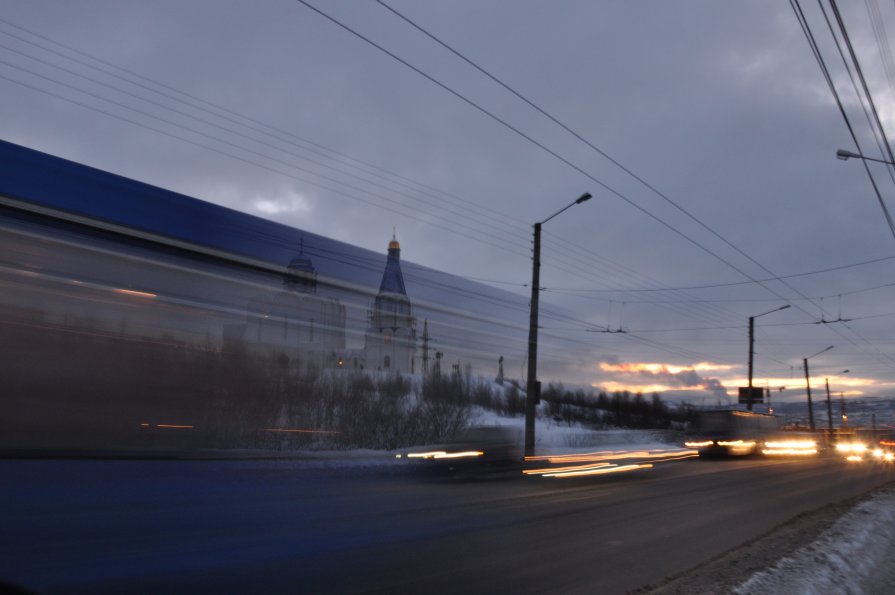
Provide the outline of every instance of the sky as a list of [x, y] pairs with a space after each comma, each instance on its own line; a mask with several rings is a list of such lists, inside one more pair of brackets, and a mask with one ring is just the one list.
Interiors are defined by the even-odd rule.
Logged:
[[[771, 387], [779, 400], [804, 398], [803, 358], [835, 346], [810, 360], [813, 386], [829, 378], [831, 390], [854, 397], [895, 396], [895, 240], [862, 162], [836, 160], [837, 148], [858, 151], [789, 2], [450, 1], [364, 0], [307, 2], [392, 54], [387, 54], [299, 1], [0, 0], [0, 138], [29, 147], [382, 253], [394, 232], [402, 244], [402, 259], [526, 296], [531, 276], [531, 228], [588, 191], [594, 196], [543, 226], [541, 302], [566, 314], [541, 318], [542, 350], [564, 349], [571, 366], [551, 380], [622, 390], [660, 391], [670, 398], [727, 399], [747, 381], [748, 317], [763, 315], [755, 320], [755, 385]], [[888, 36], [895, 36], [895, 6], [871, 0], [841, 4], [842, 17], [890, 142], [895, 141], [895, 73]], [[864, 154], [883, 158], [817, 3], [802, 6]], [[895, 175], [880, 164], [869, 165], [885, 205], [895, 206]], [[517, 96], [413, 26], [408, 19], [514, 90]]]

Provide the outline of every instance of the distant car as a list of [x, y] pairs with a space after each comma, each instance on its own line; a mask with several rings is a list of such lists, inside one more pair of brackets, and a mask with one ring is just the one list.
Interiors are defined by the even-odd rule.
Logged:
[[521, 434], [518, 429], [504, 426], [472, 426], [458, 433], [443, 444], [433, 448], [417, 452], [411, 452], [406, 455], [407, 459], [423, 461], [435, 469], [452, 473], [486, 473], [521, 469], [523, 460], [523, 451], [521, 445]]

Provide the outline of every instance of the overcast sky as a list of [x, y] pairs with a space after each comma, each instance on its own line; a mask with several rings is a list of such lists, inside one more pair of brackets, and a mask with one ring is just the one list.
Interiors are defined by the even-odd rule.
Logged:
[[[595, 197], [544, 225], [542, 299], [569, 312], [568, 320], [543, 319], [546, 350], [553, 335], [580, 341], [580, 368], [572, 380], [607, 387], [712, 395], [719, 383], [731, 391], [746, 381], [747, 318], [790, 303], [793, 307], [756, 320], [756, 385], [789, 386], [779, 398], [803, 398], [802, 359], [834, 344], [834, 349], [812, 360], [815, 383], [830, 375], [833, 391], [856, 395], [895, 395], [895, 284], [895, 241], [861, 162], [836, 160], [837, 148], [857, 150], [789, 3], [782, 1], [723, 2], [421, 1], [385, 0], [395, 9], [476, 63], [630, 170], [699, 221], [688, 215], [374, 0], [311, 3], [518, 130], [521, 135], [297, 1], [0, 1], [0, 135], [6, 140], [383, 253], [395, 228], [406, 260], [524, 294], [531, 275], [531, 227], [588, 190]], [[883, 67], [893, 59], [887, 36], [895, 37], [895, 6], [880, 4], [882, 31], [873, 32], [871, 1], [842, 3], [844, 21], [890, 139], [895, 128], [895, 87]], [[808, 19], [866, 155], [881, 156], [817, 4], [804, 3]], [[895, 183], [883, 166], [872, 166], [884, 200], [895, 208]], [[889, 257], [877, 263], [759, 284], [750, 281], [805, 273]], [[736, 285], [676, 291], [627, 291], [719, 285]], [[629, 333], [587, 332], [609, 326]]]

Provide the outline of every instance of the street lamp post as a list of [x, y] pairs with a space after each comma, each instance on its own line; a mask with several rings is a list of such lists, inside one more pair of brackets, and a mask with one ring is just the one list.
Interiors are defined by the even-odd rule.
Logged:
[[[829, 387], [829, 377], [825, 378], [826, 392], [826, 401], [828, 413], [828, 424], [829, 438], [832, 439], [833, 431], [832, 411], [830, 390]], [[847, 369], [838, 374], [845, 374], [851, 371]]]
[[827, 351], [831, 350], [834, 346], [832, 345], [810, 356], [803, 359], [804, 370], [806, 381], [807, 401], [809, 418], [810, 430], [813, 434], [816, 430], [815, 422], [813, 412], [813, 406], [811, 394], [809, 374], [808, 360]]
[[574, 201], [544, 220], [533, 225], [534, 232], [533, 262], [528, 349], [528, 371], [526, 389], [525, 442], [524, 453], [526, 457], [534, 456], [536, 407], [539, 401], [540, 393], [537, 377], [537, 346], [538, 336], [539, 282], [541, 231], [542, 225], [573, 206], [585, 202], [593, 196], [589, 193], [584, 193]]
[[752, 412], [753, 406], [753, 369], [754, 347], [754, 319], [765, 315], [789, 308], [789, 303], [773, 310], [754, 316], [749, 317], [749, 348], [748, 371], [748, 386], [747, 409]]
[[841, 160], [847, 160], [850, 158], [854, 158], [882, 163], [895, 166], [895, 162], [868, 157], [861, 154], [842, 149], [838, 149], [836, 154], [837, 158]]

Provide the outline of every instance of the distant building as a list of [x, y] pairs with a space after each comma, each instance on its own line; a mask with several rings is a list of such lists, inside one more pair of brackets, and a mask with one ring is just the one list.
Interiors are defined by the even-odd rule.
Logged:
[[228, 325], [225, 329], [225, 347], [238, 340], [249, 353], [271, 354], [282, 353], [294, 360], [303, 368], [311, 366], [326, 368], [340, 367], [344, 364], [346, 317], [346, 309], [338, 300], [317, 295], [317, 274], [310, 259], [304, 256], [303, 252], [290, 262], [283, 276], [283, 289], [258, 295], [248, 301], [245, 324]]
[[374, 300], [368, 317], [369, 323], [365, 336], [364, 357], [367, 370], [394, 371], [398, 373], [413, 373], [416, 350], [416, 319], [413, 314], [412, 305], [406, 291], [400, 264], [400, 245], [394, 236], [388, 246], [388, 256], [378, 294]]

